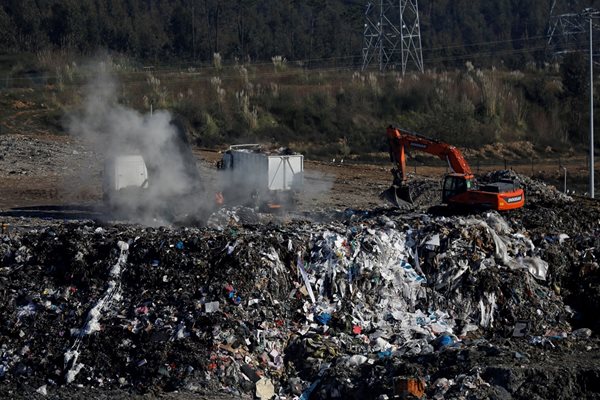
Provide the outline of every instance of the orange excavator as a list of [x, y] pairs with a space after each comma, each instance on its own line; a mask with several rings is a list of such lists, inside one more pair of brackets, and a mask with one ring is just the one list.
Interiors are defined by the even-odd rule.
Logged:
[[394, 179], [391, 187], [380, 194], [380, 198], [387, 200], [395, 206], [400, 206], [407, 203], [414, 203], [407, 180], [405, 152], [407, 148], [425, 152], [434, 155], [447, 162], [452, 172], [446, 175], [443, 182], [442, 195], [442, 202], [451, 206], [467, 208], [503, 210], [510, 210], [523, 207], [525, 198], [523, 190], [514, 181], [504, 180], [479, 186], [467, 162], [460, 151], [455, 146], [408, 131], [396, 128], [390, 125], [387, 129], [387, 135], [389, 142], [390, 159], [397, 165], [391, 170]]

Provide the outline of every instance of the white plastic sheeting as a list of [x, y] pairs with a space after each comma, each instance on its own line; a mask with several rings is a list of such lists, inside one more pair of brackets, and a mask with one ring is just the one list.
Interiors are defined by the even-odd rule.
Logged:
[[[545, 280], [549, 265], [538, 256], [531, 240], [522, 234], [513, 232], [508, 223], [498, 213], [489, 213], [485, 219], [455, 217], [434, 219], [424, 216], [425, 227], [398, 230], [395, 224], [382, 224], [378, 227], [368, 226], [356, 226], [345, 232], [326, 230], [314, 234], [309, 251], [310, 257], [306, 262], [298, 256], [297, 267], [311, 301], [303, 306], [307, 316], [307, 325], [301, 332], [319, 328], [318, 322], [325, 326], [331, 314], [351, 309], [352, 323], [381, 333], [381, 338], [376, 338], [372, 347], [381, 351], [383, 338], [392, 333], [405, 339], [404, 348], [422, 351], [428, 342], [422, 338], [432, 339], [443, 333], [452, 334], [455, 329], [455, 320], [465, 321], [460, 332], [465, 333], [479, 328], [493, 328], [496, 317], [498, 295], [492, 290], [461, 292], [463, 279], [471, 279], [489, 268], [498, 269], [525, 270], [536, 279]], [[428, 278], [420, 269], [418, 246], [436, 254], [437, 270]], [[460, 232], [460, 237], [446, 235], [448, 223], [453, 223]], [[318, 319], [320, 314], [327, 314], [327, 318]], [[434, 233], [422, 234], [428, 230]]]
[[128, 256], [129, 244], [119, 240], [118, 245], [120, 252], [117, 262], [112, 267], [109, 272], [109, 276], [112, 278], [108, 283], [104, 296], [94, 305], [87, 315], [83, 329], [73, 329], [72, 331], [76, 337], [75, 341], [69, 350], [64, 353], [64, 361], [66, 373], [65, 379], [67, 383], [71, 383], [84, 366], [82, 363], [78, 363], [78, 358], [80, 354], [79, 348], [80, 348], [82, 337], [100, 331], [100, 320], [102, 316], [102, 312], [107, 310], [113, 302], [120, 300], [120, 284], [119, 279], [126, 265]]

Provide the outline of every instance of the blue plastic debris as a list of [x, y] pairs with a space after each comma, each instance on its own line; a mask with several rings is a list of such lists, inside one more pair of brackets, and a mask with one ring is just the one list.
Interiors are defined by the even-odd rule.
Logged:
[[446, 347], [451, 346], [454, 344], [454, 340], [451, 335], [443, 334], [436, 338], [435, 341], [434, 345], [436, 349], [440, 349]]
[[234, 304], [239, 305], [242, 301], [241, 297], [237, 295], [237, 291], [233, 289], [234, 288], [230, 285], [226, 285], [225, 288], [226, 293], [227, 291], [227, 296]]
[[392, 354], [391, 350], [384, 350], [386, 351], [381, 351], [377, 353], [379, 359], [381, 359], [388, 358], [392, 356]]
[[237, 292], [233, 291], [229, 293], [229, 297], [235, 305], [236, 304], [240, 304], [241, 302], [241, 297], [236, 295], [236, 293]]
[[404, 270], [407, 278], [410, 280], [421, 283], [427, 283], [427, 282], [426, 278], [416, 272], [412, 266], [412, 265], [407, 262], [403, 260], [399, 263]]
[[310, 397], [312, 393], [320, 382], [320, 379], [318, 379], [312, 383], [302, 394], [299, 398], [299, 400], [308, 400]]
[[176, 245], [176, 247], [178, 250], [182, 250], [184, 249], [184, 245], [182, 241], [178, 241]]
[[325, 325], [327, 325], [331, 319], [331, 314], [327, 313], [322, 313], [317, 316], [317, 320], [320, 324]]

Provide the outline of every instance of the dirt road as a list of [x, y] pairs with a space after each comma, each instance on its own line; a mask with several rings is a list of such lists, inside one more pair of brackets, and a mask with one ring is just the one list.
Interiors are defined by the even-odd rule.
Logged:
[[[58, 206], [64, 206], [72, 212], [82, 211], [84, 215], [98, 208], [101, 197], [102, 156], [75, 139], [63, 136], [39, 136], [5, 135], [0, 137], [0, 210], [22, 209], [23, 215], [37, 209], [39, 216], [55, 214]], [[342, 209], [349, 208], [366, 209], [387, 205], [378, 198], [378, 194], [389, 186], [391, 178], [389, 171], [390, 165], [383, 153], [379, 164], [367, 164], [344, 162], [305, 161], [305, 191], [300, 202], [300, 211], [329, 208]], [[217, 180], [215, 163], [221, 157], [218, 151], [194, 149], [198, 167], [209, 188]], [[580, 156], [560, 161], [569, 171], [568, 182], [569, 188], [576, 187], [578, 192], [584, 192], [586, 185], [586, 171], [585, 159]], [[558, 169], [556, 160], [537, 161], [533, 169], [534, 175], [562, 188], [562, 171]], [[447, 169], [440, 166], [423, 166], [409, 161], [409, 168], [419, 176], [440, 180]], [[510, 165], [514, 170], [525, 175], [531, 175], [532, 168], [531, 164]], [[501, 168], [505, 165], [484, 165], [472, 168], [481, 173]], [[18, 210], [13, 210], [16, 215], [20, 215]]]

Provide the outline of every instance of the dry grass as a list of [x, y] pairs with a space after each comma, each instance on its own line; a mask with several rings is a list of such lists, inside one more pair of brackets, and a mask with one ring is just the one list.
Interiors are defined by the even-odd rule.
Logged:
[[[428, 71], [424, 74], [410, 74], [327, 70], [307, 70], [288, 64], [283, 57], [273, 57], [272, 63], [225, 65], [216, 53], [211, 67], [199, 68], [146, 70], [135, 66], [125, 58], [114, 57], [109, 61], [122, 85], [122, 102], [146, 113], [150, 107], [168, 109], [179, 115], [187, 122], [192, 137], [201, 145], [218, 146], [244, 139], [271, 140], [284, 144], [307, 142], [312, 152], [334, 152], [345, 157], [385, 150], [382, 132], [386, 125], [395, 124], [466, 147], [477, 147], [492, 143], [528, 140], [537, 145], [567, 141], [563, 107], [560, 99], [563, 94], [560, 78], [556, 74], [495, 70]], [[79, 105], [85, 88], [84, 83], [90, 74], [86, 64], [76, 60], [67, 53], [39, 53], [35, 62], [51, 77], [45, 86], [35, 88], [34, 108], [43, 109], [46, 114], [65, 112]], [[531, 97], [525, 87], [533, 87], [551, 101], [550, 106]], [[0, 114], [6, 117], [17, 114], [4, 102]], [[18, 100], [5, 91], [6, 102]]]

